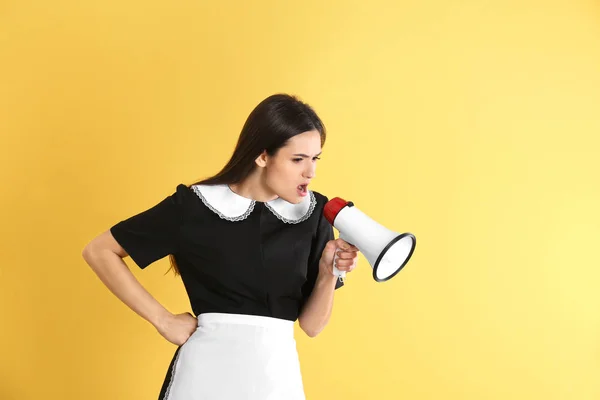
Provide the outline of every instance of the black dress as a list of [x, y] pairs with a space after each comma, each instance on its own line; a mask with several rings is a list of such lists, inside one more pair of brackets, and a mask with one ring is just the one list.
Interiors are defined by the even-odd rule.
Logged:
[[[114, 237], [139, 267], [143, 268], [171, 253], [175, 258], [195, 316], [245, 316], [245, 322], [250, 315], [255, 317], [252, 321], [280, 321], [288, 325], [296, 321], [305, 302], [312, 292], [319, 270], [319, 260], [326, 243], [334, 238], [332, 225], [323, 217], [323, 208], [328, 198], [311, 190], [300, 204], [291, 204], [280, 198], [269, 202], [260, 202], [245, 198], [231, 191], [228, 185], [195, 185], [190, 187], [179, 183], [175, 192], [153, 207], [114, 225], [110, 230]], [[160, 399], [199, 398], [193, 395], [169, 397], [174, 373], [178, 366], [179, 347], [173, 358], [161, 392]], [[242, 392], [255, 391], [258, 397], [269, 391], [253, 384], [251, 388], [241, 388]], [[336, 289], [344, 284], [338, 280]], [[260, 370], [261, 364], [251, 366]], [[201, 340], [206, 332], [197, 335]]]

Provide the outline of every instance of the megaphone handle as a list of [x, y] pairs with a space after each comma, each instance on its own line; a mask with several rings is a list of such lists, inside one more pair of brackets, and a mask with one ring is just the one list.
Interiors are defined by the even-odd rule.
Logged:
[[[333, 269], [334, 275], [338, 276], [341, 282], [343, 283], [346, 277], [346, 271], [341, 271], [336, 268], [336, 262], [338, 258], [337, 252], [342, 249], [337, 248], [334, 254], [333, 265]], [[350, 244], [342, 231], [340, 231], [339, 236], [339, 238], [345, 241]]]
[[334, 275], [339, 277], [340, 281], [342, 281], [343, 282], [346, 276], [346, 271], [341, 271], [336, 268], [336, 262], [338, 258], [337, 251], [338, 250], [337, 248], [334, 254], [333, 265], [333, 271]]

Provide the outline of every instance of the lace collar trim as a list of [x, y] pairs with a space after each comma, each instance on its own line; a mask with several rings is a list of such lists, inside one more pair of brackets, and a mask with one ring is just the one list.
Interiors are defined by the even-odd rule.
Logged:
[[[242, 196], [232, 191], [228, 185], [223, 184], [217, 185], [192, 185], [192, 189], [207, 207], [214, 212], [221, 218], [232, 222], [244, 220], [251, 214], [257, 201]], [[271, 201], [263, 203], [277, 218], [286, 223], [293, 224], [307, 220], [311, 215], [314, 210], [316, 204], [316, 200], [313, 192], [309, 190], [307, 195], [301, 203], [296, 204], [290, 203], [280, 198], [275, 199]]]

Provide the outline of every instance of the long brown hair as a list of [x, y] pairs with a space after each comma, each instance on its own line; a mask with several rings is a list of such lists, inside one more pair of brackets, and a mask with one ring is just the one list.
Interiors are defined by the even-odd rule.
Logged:
[[[325, 143], [326, 131], [323, 123], [311, 106], [299, 100], [296, 96], [285, 94], [274, 94], [261, 101], [250, 113], [240, 133], [236, 146], [230, 159], [220, 172], [213, 176], [188, 185], [189, 187], [199, 184], [209, 185], [226, 184], [236, 184], [242, 182], [256, 167], [255, 159], [265, 150], [269, 156], [274, 156], [278, 150], [286, 145], [290, 138], [307, 131], [316, 130], [320, 133], [322, 147]], [[179, 275], [179, 270], [174, 255], [169, 255], [170, 263], [175, 275]]]

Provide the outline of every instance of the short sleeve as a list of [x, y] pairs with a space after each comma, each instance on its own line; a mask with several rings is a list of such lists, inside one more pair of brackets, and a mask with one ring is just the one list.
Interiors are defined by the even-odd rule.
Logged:
[[[304, 304], [311, 294], [317, 279], [319, 270], [319, 263], [321, 255], [328, 241], [335, 239], [332, 225], [329, 222], [323, 215], [321, 206], [320, 210], [319, 221], [317, 231], [312, 243], [307, 272], [307, 280], [302, 288], [303, 302]], [[343, 286], [343, 282], [338, 279], [336, 283], [335, 290]], [[322, 196], [324, 200], [324, 204], [328, 201], [326, 197]]]
[[183, 201], [186, 195], [187, 187], [180, 183], [174, 193], [152, 207], [138, 214], [121, 221], [109, 229], [115, 239], [125, 250], [133, 261], [142, 269], [154, 262], [168, 255], [177, 253], [179, 245], [180, 229], [183, 218]]

